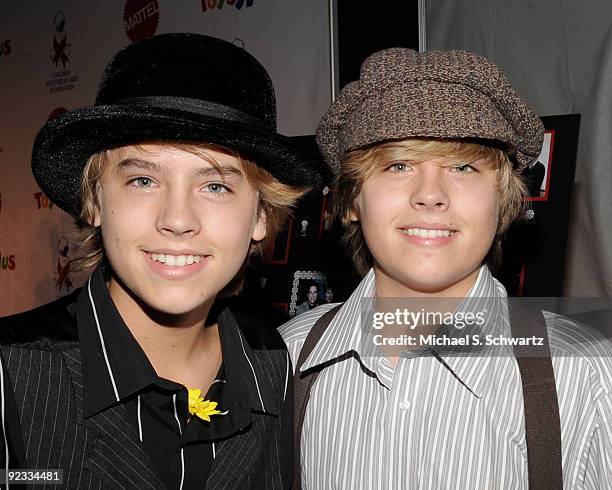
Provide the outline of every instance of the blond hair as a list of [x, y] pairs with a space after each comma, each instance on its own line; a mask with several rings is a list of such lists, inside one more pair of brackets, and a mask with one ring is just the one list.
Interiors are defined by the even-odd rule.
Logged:
[[[266, 235], [262, 241], [252, 241], [245, 261], [239, 273], [224, 289], [219, 295], [225, 296], [238, 293], [241, 289], [246, 268], [251, 259], [261, 255], [263, 250], [291, 216], [293, 208], [300, 197], [306, 193], [309, 189], [292, 187], [282, 183], [264, 169], [252, 161], [241, 156], [237, 151], [216, 145], [182, 142], [163, 142], [162, 147], [175, 148], [192, 153], [202, 158], [220, 171], [220, 166], [206, 150], [220, 151], [238, 158], [241, 163], [246, 180], [258, 192], [258, 213], [263, 212], [266, 223]], [[80, 212], [76, 218], [77, 232], [75, 237], [76, 257], [72, 262], [73, 271], [81, 271], [95, 267], [105, 258], [100, 228], [92, 225], [99, 205], [97, 188], [102, 176], [104, 166], [109, 160], [111, 153], [120, 149], [102, 151], [93, 155], [87, 160], [81, 177], [79, 197], [80, 201]], [[135, 146], [144, 150], [143, 143]]]
[[501, 245], [503, 236], [512, 222], [522, 218], [525, 214], [528, 204], [526, 200], [527, 190], [522, 178], [515, 172], [507, 154], [504, 150], [478, 140], [451, 140], [427, 138], [414, 138], [398, 141], [387, 142], [348, 152], [344, 155], [339, 173], [336, 178], [333, 214], [341, 221], [345, 229], [342, 241], [348, 252], [358, 273], [364, 275], [372, 267], [373, 259], [362, 232], [360, 222], [350, 220], [351, 212], [357, 211], [356, 200], [360, 193], [364, 182], [378, 170], [381, 162], [394, 160], [400, 158], [417, 161], [433, 158], [453, 156], [464, 160], [468, 163], [481, 159], [487, 159], [497, 171], [498, 215], [496, 235], [485, 261], [494, 271], [501, 263]]

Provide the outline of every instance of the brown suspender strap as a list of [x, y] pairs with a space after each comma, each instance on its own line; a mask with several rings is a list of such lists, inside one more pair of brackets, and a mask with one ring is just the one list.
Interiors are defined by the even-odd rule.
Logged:
[[[523, 389], [526, 439], [528, 460], [528, 478], [530, 490], [557, 490], [563, 488], [561, 460], [561, 443], [559, 409], [545, 321], [540, 311], [517, 307], [511, 299], [509, 305], [510, 324], [513, 338], [526, 338], [534, 336], [543, 339], [542, 346], [514, 346], [514, 353], [518, 363]], [[294, 384], [295, 391], [294, 434], [295, 450], [293, 490], [301, 490], [301, 466], [300, 453], [301, 433], [311, 389], [314, 382], [321, 370], [313, 369], [302, 374], [301, 367], [341, 306], [339, 305], [324, 314], [313, 326], [303, 345], [295, 371]]]
[[528, 477], [530, 490], [557, 490], [563, 488], [560, 417], [554, 374], [551, 358], [546, 325], [541, 311], [516, 305], [516, 300], [509, 299], [508, 305], [511, 329], [513, 338], [529, 338], [534, 336], [543, 339], [541, 346], [534, 345], [520, 346], [516, 344], [513, 348], [520, 371], [523, 389], [525, 426], [528, 463]]
[[335, 315], [342, 305], [342, 303], [322, 315], [313, 326], [308, 335], [300, 352], [299, 358], [296, 366], [294, 378], [294, 444], [295, 446], [293, 490], [301, 490], [301, 470], [300, 447], [302, 428], [305, 416], [306, 409], [310, 394], [311, 388], [320, 371], [321, 370], [313, 369], [303, 373], [300, 371], [302, 366], [329, 325]]

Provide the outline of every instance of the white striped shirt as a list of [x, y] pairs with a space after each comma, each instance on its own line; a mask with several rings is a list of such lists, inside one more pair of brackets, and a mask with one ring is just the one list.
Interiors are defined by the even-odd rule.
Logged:
[[[401, 357], [394, 369], [387, 358], [360, 356], [363, 351], [360, 314], [363, 300], [375, 296], [375, 275], [371, 270], [337, 314], [303, 366], [302, 370], [328, 362], [313, 386], [305, 417], [301, 443], [302, 485], [304, 489], [528, 489], [528, 478], [522, 386], [517, 362], [513, 356], [443, 356], [447, 366], [432, 356]], [[612, 489], [612, 349], [608, 343], [577, 330], [575, 323], [563, 317], [545, 312], [560, 410], [564, 488]], [[295, 366], [306, 336], [317, 319], [335, 305], [324, 305], [295, 318], [280, 328]], [[479, 309], [478, 300], [506, 299], [505, 290], [484, 265], [469, 295], [474, 311]], [[587, 357], [578, 355], [578, 345], [584, 342], [592, 349]], [[506, 311], [495, 313], [510, 331]], [[354, 355], [338, 357], [352, 351]]]

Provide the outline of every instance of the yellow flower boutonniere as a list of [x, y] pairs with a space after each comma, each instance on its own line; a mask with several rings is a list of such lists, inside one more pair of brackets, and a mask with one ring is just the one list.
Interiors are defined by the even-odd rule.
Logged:
[[207, 400], [203, 400], [200, 389], [194, 389], [188, 388], [189, 400], [189, 411], [191, 415], [195, 415], [203, 420], [210, 422], [210, 416], [221, 413], [219, 410], [216, 410], [217, 402]]

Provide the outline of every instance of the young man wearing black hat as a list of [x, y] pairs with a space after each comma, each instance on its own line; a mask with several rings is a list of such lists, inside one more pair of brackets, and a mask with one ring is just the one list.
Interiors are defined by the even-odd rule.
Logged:
[[291, 320], [280, 329], [296, 367], [296, 479], [294, 488], [443, 489], [612, 488], [612, 348], [608, 340], [557, 314], [536, 312], [508, 299], [504, 288], [490, 272], [499, 261], [500, 240], [510, 223], [524, 214], [526, 192], [519, 173], [539, 156], [544, 130], [538, 117], [521, 101], [498, 68], [489, 61], [462, 51], [418, 53], [408, 49], [391, 49], [374, 54], [363, 63], [359, 80], [345, 87], [320, 124], [316, 137], [326, 160], [337, 175], [334, 209], [346, 228], [345, 242], [363, 281], [343, 305], [324, 305]]
[[62, 470], [62, 475], [51, 472], [50, 485], [61, 479], [65, 488], [287, 488], [291, 477], [291, 370], [287, 353], [278, 335], [239, 323], [217, 298], [238, 292], [247, 261], [278, 228], [305, 186], [318, 186], [319, 168], [276, 131], [275, 100], [270, 78], [261, 65], [244, 50], [224, 41], [195, 34], [165, 34], [136, 43], [119, 52], [106, 68], [94, 106], [77, 109], [47, 123], [35, 139], [32, 170], [40, 186], [54, 203], [76, 217], [82, 232], [83, 265], [97, 267], [80, 292], [67, 300], [1, 321], [0, 330], [12, 341], [2, 346], [0, 468], [23, 469]]

